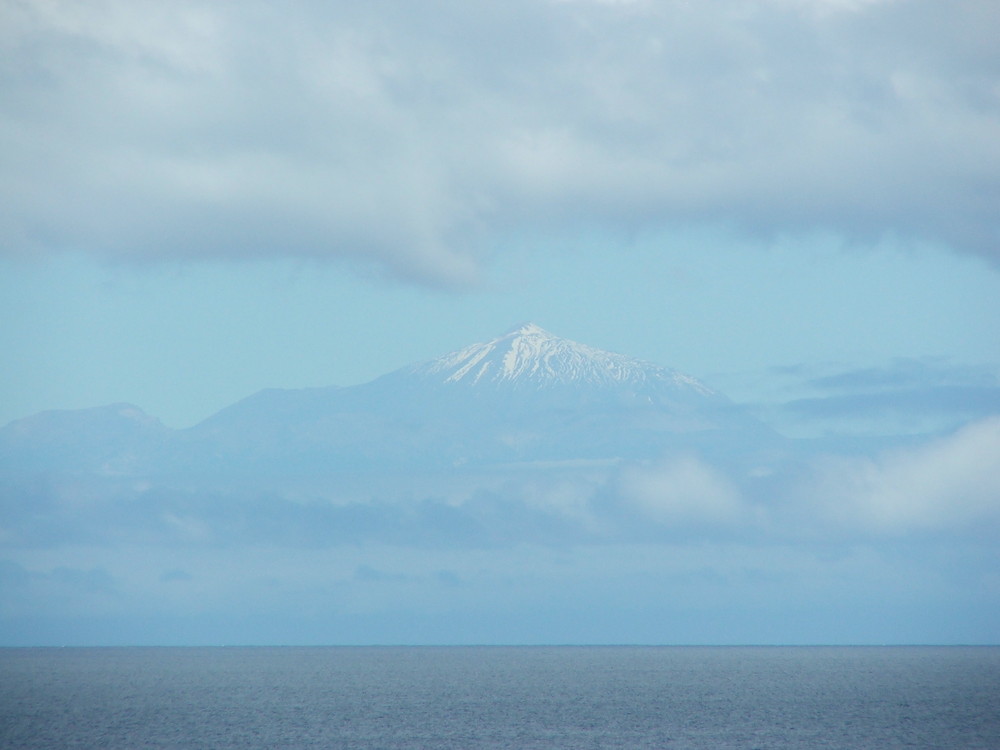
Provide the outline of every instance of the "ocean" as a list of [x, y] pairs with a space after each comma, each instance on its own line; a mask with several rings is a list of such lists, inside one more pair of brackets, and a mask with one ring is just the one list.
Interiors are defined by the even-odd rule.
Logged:
[[390, 748], [633, 749], [715, 749], [835, 748], [841, 750], [1000, 748], [1000, 647], [223, 647], [211, 648], [0, 648], [0, 748]]

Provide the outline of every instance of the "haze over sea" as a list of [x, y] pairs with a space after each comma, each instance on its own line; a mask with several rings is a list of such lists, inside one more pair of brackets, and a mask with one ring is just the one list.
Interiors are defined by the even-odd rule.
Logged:
[[99, 747], [106, 748], [538, 748], [669, 748], [676, 750], [743, 748], [837, 748], [841, 750], [884, 750], [888, 748], [1000, 748], [1000, 647], [360, 647], [240, 648], [123, 648], [7, 649], [0, 651], [0, 746], [7, 748]]

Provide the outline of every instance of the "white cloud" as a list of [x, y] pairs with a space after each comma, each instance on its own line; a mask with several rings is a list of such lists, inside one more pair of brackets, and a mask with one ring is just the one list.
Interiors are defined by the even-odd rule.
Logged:
[[876, 459], [829, 459], [823, 463], [813, 495], [823, 504], [829, 517], [841, 523], [880, 532], [967, 528], [982, 524], [992, 525], [1000, 522], [1000, 417], [993, 417], [967, 426], [949, 437], [915, 448], [890, 452]]
[[517, 487], [515, 496], [523, 502], [526, 508], [532, 511], [564, 518], [578, 525], [589, 532], [599, 532], [603, 530], [604, 525], [592, 506], [594, 496], [601, 483], [598, 479], [581, 475], [576, 477], [560, 477], [551, 481], [540, 480], [533, 482], [527, 482]]
[[733, 523], [745, 518], [748, 511], [736, 487], [717, 471], [693, 456], [669, 458], [651, 466], [634, 466], [624, 469], [620, 478], [618, 490], [623, 501], [633, 507], [650, 520], [672, 526]]
[[0, 154], [0, 245], [15, 253], [85, 250], [121, 259], [295, 255], [347, 258], [420, 282], [463, 285], [477, 279], [487, 246], [505, 231], [576, 231], [583, 220], [616, 229], [655, 228], [672, 223], [720, 221], [755, 232], [778, 233], [824, 229], [861, 239], [889, 232], [946, 243], [997, 258], [996, 182], [1000, 169], [1000, 62], [992, 32], [1000, 19], [995, 4], [917, 0], [890, 2], [631, 3], [518, 1], [501, 3], [351, 3], [231, 4], [201, 0], [80, 3], [53, 1], [0, 4]]

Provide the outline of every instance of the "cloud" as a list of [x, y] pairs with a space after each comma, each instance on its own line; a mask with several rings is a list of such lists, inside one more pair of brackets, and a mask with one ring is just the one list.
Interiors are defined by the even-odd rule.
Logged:
[[827, 517], [843, 525], [877, 532], [900, 533], [915, 531], [965, 529], [995, 529], [1000, 521], [1000, 418], [993, 417], [967, 426], [948, 437], [913, 448], [888, 452], [877, 458], [826, 458], [800, 496], [813, 498]]
[[1000, 59], [993, 36], [1000, 14], [994, 4], [966, 1], [828, 2], [695, 3], [599, 2], [407, 3], [396, 0], [368, 3], [222, 3], [203, 0], [76, 3], [57, 1], [0, 6], [0, 72], [4, 81], [0, 109], [0, 246], [17, 255], [77, 250], [128, 261], [290, 255], [340, 259], [420, 283], [459, 286], [477, 281], [488, 253], [507, 232], [577, 232], [584, 225], [629, 231], [713, 221], [763, 235], [827, 230], [863, 242], [886, 234], [941, 243], [997, 260], [1000, 244], [997, 204], [1000, 167]]
[[881, 425], [883, 430], [889, 427], [896, 430], [926, 429], [932, 420], [944, 418], [952, 425], [985, 415], [1000, 412], [1000, 387], [977, 387], [941, 386], [932, 388], [910, 389], [894, 392], [844, 395], [834, 397], [801, 399], [790, 402], [786, 408], [807, 419], [856, 418], [867, 424]]
[[943, 358], [923, 358], [897, 358], [885, 365], [818, 374], [807, 367], [773, 368], [774, 375], [790, 381], [790, 388], [803, 395], [773, 407], [763, 407], [769, 419], [792, 434], [807, 430], [820, 434], [912, 434], [953, 431], [961, 425], [1000, 413], [1000, 380], [995, 365], [955, 365]]
[[0, 560], [0, 583], [6, 593], [0, 606], [0, 617], [17, 615], [41, 606], [52, 611], [72, 612], [83, 614], [116, 602], [120, 594], [117, 579], [103, 567], [80, 568], [60, 565], [47, 570], [32, 570], [12, 560]]
[[258, 484], [198, 490], [185, 478], [176, 487], [137, 485], [109, 476], [90, 488], [81, 480], [24, 493], [13, 484], [0, 521], [7, 559], [0, 561], [0, 640], [8, 644], [103, 643], [700, 642], [994, 642], [998, 594], [995, 542], [1000, 522], [1000, 417], [993, 417], [936, 440], [872, 457], [818, 456], [788, 445], [790, 453], [722, 464], [694, 455], [670, 455], [659, 461], [570, 469], [564, 466], [496, 467], [479, 475], [467, 473], [435, 497], [426, 492], [433, 477], [400, 475], [398, 486], [383, 480], [367, 501], [334, 495], [349, 477], [337, 474], [325, 499], [306, 499], [301, 484], [284, 493]]
[[985, 366], [953, 366], [938, 358], [897, 358], [884, 367], [871, 367], [846, 371], [809, 379], [807, 385], [822, 390], [833, 392], [881, 391], [901, 388], [952, 387], [996, 387], [1000, 381], [995, 371]]
[[737, 488], [720, 473], [694, 456], [670, 457], [652, 466], [632, 466], [624, 469], [619, 479], [618, 488], [622, 501], [639, 511], [644, 518], [657, 523], [673, 526], [708, 525], [733, 523], [745, 518], [747, 511]]

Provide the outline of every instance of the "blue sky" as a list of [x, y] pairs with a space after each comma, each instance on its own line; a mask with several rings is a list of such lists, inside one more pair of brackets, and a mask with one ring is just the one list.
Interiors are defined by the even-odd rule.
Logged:
[[4, 262], [4, 309], [9, 324], [0, 337], [12, 365], [3, 371], [3, 422], [50, 408], [80, 408], [124, 401], [135, 403], [173, 427], [186, 427], [260, 388], [358, 384], [392, 369], [495, 336], [522, 320], [535, 320], [558, 334], [688, 371], [741, 401], [774, 401], [808, 395], [797, 381], [864, 368], [888, 368], [899, 358], [933, 362], [937, 368], [977, 367], [995, 373], [1000, 354], [994, 321], [1000, 320], [1000, 276], [981, 260], [931, 248], [905, 249], [890, 243], [857, 251], [824, 237], [750, 246], [736, 237], [707, 232], [658, 235], [636, 240], [582, 239], [568, 246], [512, 246], [485, 268], [491, 279], [475, 290], [445, 291], [361, 276], [338, 265], [295, 259], [126, 267], [75, 255]]
[[[98, 643], [143, 637], [189, 642], [371, 640], [402, 641], [857, 642], [997, 642], [1000, 605], [996, 531], [1000, 526], [1000, 56], [1000, 5], [987, 1], [891, 0], [576, 0], [292, 2], [0, 1], [0, 425], [43, 411], [132, 402], [174, 428], [188, 427], [261, 388], [356, 384], [532, 321], [559, 335], [689, 372], [729, 395], [789, 436], [845, 438], [772, 482], [768, 500], [724, 468], [669, 459], [583, 483], [525, 485], [511, 501], [531, 519], [558, 517], [575, 530], [559, 541], [407, 546], [376, 538], [311, 546], [226, 537], [240, 508], [128, 489], [147, 501], [148, 525], [119, 530], [117, 501], [59, 485], [50, 499], [72, 535], [45, 537], [6, 484], [0, 579], [14, 593], [0, 611], [0, 640], [25, 643], [33, 631]], [[587, 523], [631, 523], [644, 517], [656, 533], [593, 540]], [[688, 528], [659, 503], [682, 492], [709, 515]], [[310, 517], [288, 498], [270, 499], [308, 536]], [[476, 524], [488, 487], [455, 501]], [[336, 503], [313, 510], [333, 529], [342, 520]], [[611, 493], [625, 504], [610, 521], [598, 511]], [[889, 435], [889, 451], [858, 439]]]
[[997, 366], [1000, 128], [997, 117], [996, 9], [982, 2], [774, 0], [753, 5], [534, 0], [470, 5], [291, 3], [279, 11], [265, 3], [223, 4], [193, 0], [164, 8], [154, 3], [4, 3], [0, 240], [5, 308], [2, 422], [42, 410], [131, 400], [175, 427], [188, 425], [260, 387], [355, 383], [533, 320], [562, 335], [691, 371], [746, 401], [759, 397], [753, 385], [769, 367], [880, 368], [896, 358], [934, 357], [950, 365]]

